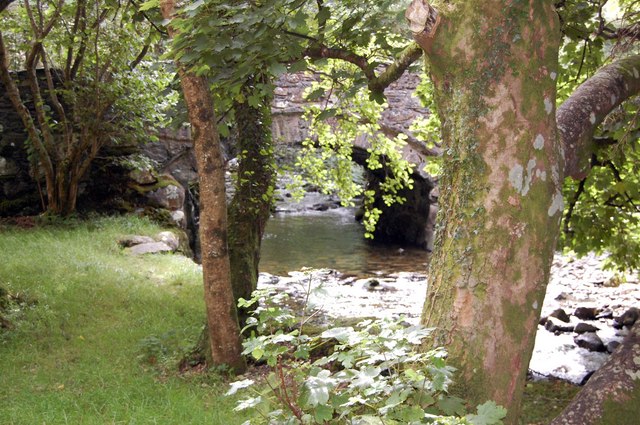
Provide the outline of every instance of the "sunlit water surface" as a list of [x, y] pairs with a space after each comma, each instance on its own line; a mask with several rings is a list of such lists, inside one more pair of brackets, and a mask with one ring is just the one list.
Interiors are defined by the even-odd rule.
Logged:
[[279, 214], [269, 219], [263, 240], [261, 252], [260, 271], [278, 275], [285, 275], [290, 271], [298, 270], [305, 267], [334, 269], [346, 274], [358, 276], [385, 275], [401, 271], [425, 273], [428, 256], [426, 251], [413, 248], [403, 248], [373, 243], [363, 238], [364, 229], [354, 218], [353, 210], [348, 209], [340, 209], [319, 213], [293, 214]]

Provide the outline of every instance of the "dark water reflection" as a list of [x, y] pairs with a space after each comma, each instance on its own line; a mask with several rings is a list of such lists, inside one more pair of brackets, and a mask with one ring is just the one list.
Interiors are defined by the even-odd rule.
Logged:
[[271, 218], [267, 226], [261, 252], [260, 271], [285, 276], [287, 272], [305, 267], [336, 269], [344, 273], [359, 276], [367, 276], [379, 273], [387, 274], [400, 271], [426, 273], [427, 253], [423, 250], [408, 248], [402, 249], [398, 246], [386, 246], [369, 242], [363, 239], [363, 227], [354, 220], [352, 211], [343, 209], [325, 212], [299, 215], [281, 214]]

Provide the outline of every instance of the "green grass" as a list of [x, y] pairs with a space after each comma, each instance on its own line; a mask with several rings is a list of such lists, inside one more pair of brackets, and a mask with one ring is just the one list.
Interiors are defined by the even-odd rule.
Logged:
[[221, 396], [225, 388], [222, 378], [213, 373], [180, 375], [176, 370], [176, 361], [198, 336], [204, 317], [200, 271], [190, 260], [178, 255], [127, 256], [117, 244], [118, 237], [128, 234], [154, 235], [162, 229], [135, 218], [100, 218], [89, 222], [21, 229], [5, 226], [0, 228], [0, 285], [26, 302], [20, 310], [9, 314], [13, 329], [0, 329], [0, 424], [238, 424], [245, 420], [232, 411], [234, 401]]

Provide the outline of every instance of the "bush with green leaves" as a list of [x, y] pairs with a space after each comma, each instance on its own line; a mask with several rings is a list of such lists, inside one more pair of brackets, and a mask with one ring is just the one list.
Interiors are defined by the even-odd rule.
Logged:
[[282, 306], [284, 293], [271, 298], [259, 290], [250, 301], [240, 300], [240, 306], [251, 306], [262, 300], [248, 325], [254, 328], [252, 336], [244, 342], [244, 354], [252, 356], [257, 362], [266, 363], [269, 373], [258, 381], [249, 378], [232, 383], [228, 395], [239, 393], [246, 396], [240, 399], [235, 410], [250, 410], [256, 415], [244, 424], [319, 424], [330, 423], [353, 424], [465, 424], [481, 425], [501, 424], [507, 410], [490, 401], [478, 407], [477, 414], [465, 414], [464, 401], [447, 393], [454, 368], [446, 365], [446, 351], [441, 348], [425, 351], [419, 347], [432, 330], [417, 326], [409, 326], [402, 320], [364, 320], [354, 326], [332, 327], [314, 336], [303, 333], [308, 317], [300, 319]]

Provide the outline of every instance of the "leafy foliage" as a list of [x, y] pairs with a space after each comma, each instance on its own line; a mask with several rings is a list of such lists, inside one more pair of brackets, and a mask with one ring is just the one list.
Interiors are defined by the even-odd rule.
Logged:
[[354, 326], [330, 328], [318, 335], [310, 336], [302, 332], [306, 318], [300, 320], [281, 307], [283, 294], [270, 298], [263, 292], [256, 292], [251, 300], [241, 300], [240, 306], [252, 305], [262, 299], [262, 306], [256, 309], [250, 325], [255, 328], [253, 336], [244, 342], [244, 353], [268, 364], [270, 372], [261, 385], [248, 378], [232, 383], [227, 395], [250, 393], [237, 403], [236, 411], [249, 410], [257, 414], [245, 424], [275, 423], [282, 424], [312, 423], [381, 424], [470, 424], [479, 425], [500, 424], [507, 412], [493, 403], [486, 403], [478, 407], [477, 414], [464, 416], [463, 401], [447, 393], [454, 369], [446, 365], [446, 352], [441, 348], [421, 352], [418, 347], [431, 330], [416, 326], [406, 326], [402, 320], [365, 320]]
[[[378, 191], [386, 205], [406, 201], [398, 193], [403, 189], [412, 187], [413, 165], [402, 158], [401, 149], [405, 142], [402, 134], [392, 138], [383, 133], [380, 123], [382, 112], [388, 105], [368, 98], [366, 87], [357, 88], [353, 96], [354, 78], [345, 77], [340, 80], [340, 89], [335, 91], [335, 96], [330, 96], [336, 84], [332, 78], [322, 78], [310, 87], [306, 97], [313, 99], [318, 95], [325, 96], [330, 93], [323, 104], [313, 104], [306, 109], [305, 117], [311, 124], [308, 139], [303, 142], [303, 149], [295, 165], [303, 171], [306, 179], [319, 187], [326, 193], [336, 193], [344, 205], [353, 205], [354, 198], [364, 196], [364, 223], [367, 237], [371, 237], [382, 210], [373, 207], [374, 197]], [[356, 183], [353, 172], [354, 145], [365, 153], [366, 169], [384, 175], [379, 187], [366, 189]], [[330, 69], [341, 69], [354, 67], [331, 59], [326, 67], [331, 75]]]
[[[602, 254], [609, 254], [607, 266], [620, 269], [636, 269], [640, 267], [640, 205], [639, 138], [640, 134], [639, 105], [637, 99], [630, 99], [609, 115], [596, 133], [598, 148], [592, 157], [590, 174], [581, 181], [566, 180], [564, 190], [566, 203], [561, 240], [562, 245], [580, 255], [593, 251]], [[562, 2], [559, 12], [563, 26], [564, 40], [560, 54], [561, 71], [558, 78], [558, 100], [563, 101], [583, 82], [590, 77], [602, 66], [612, 61], [638, 52], [638, 36], [632, 29], [640, 12], [640, 5], [637, 1], [623, 0], [615, 3], [574, 1]]]
[[[27, 147], [32, 163], [34, 176], [44, 175], [47, 187], [48, 211], [54, 214], [71, 214], [75, 208], [75, 200], [80, 180], [103, 145], [107, 143], [136, 142], [149, 139], [146, 130], [149, 124], [161, 122], [163, 110], [174, 100], [157, 101], [169, 78], [163, 67], [142, 62], [152, 44], [158, 41], [159, 35], [152, 22], [142, 17], [132, 3], [122, 4], [108, 0], [90, 4], [85, 0], [74, 2], [52, 1], [34, 2], [23, 0], [3, 13], [3, 30], [7, 32], [6, 43], [0, 43], [2, 54], [8, 58], [7, 63], [19, 72], [24, 68], [29, 90], [8, 90], [12, 82], [3, 63], [2, 76], [12, 100], [32, 108], [32, 117], [21, 107], [15, 106], [26, 126], [29, 137]], [[28, 58], [23, 66], [17, 61], [20, 57]], [[40, 70], [41, 77], [36, 77], [36, 69]]]

